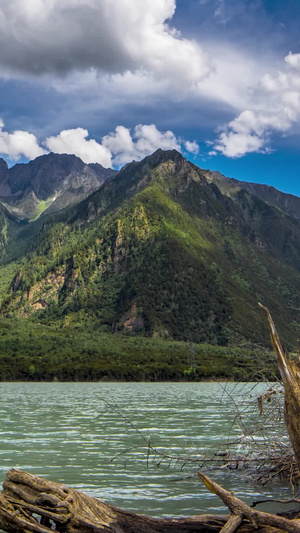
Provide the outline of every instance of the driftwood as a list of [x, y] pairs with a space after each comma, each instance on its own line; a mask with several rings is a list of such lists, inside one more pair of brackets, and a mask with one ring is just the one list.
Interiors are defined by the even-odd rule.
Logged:
[[216, 532], [231, 533], [238, 528], [238, 533], [273, 533], [277, 531], [286, 531], [292, 533], [300, 533], [300, 520], [295, 519], [291, 520], [252, 509], [203, 474], [198, 473], [208, 489], [218, 495], [228, 507], [231, 513], [230, 517], [203, 515], [188, 518], [168, 519], [157, 519], [118, 509], [98, 499], [81, 493], [71, 488], [19, 470], [13, 469], [7, 473], [7, 478], [3, 483], [3, 490], [0, 496], [0, 528], [10, 533], [50, 533], [54, 530], [66, 533], [202, 533]]
[[0, 496], [0, 528], [10, 533], [50, 533], [55, 526], [56, 531], [72, 533], [78, 532], [87, 533], [97, 532], [106, 533], [160, 533], [216, 532], [220, 530], [226, 522], [225, 518], [210, 516], [194, 517], [188, 519], [166, 520], [155, 519], [118, 509], [97, 499], [81, 493], [71, 488], [65, 486], [28, 473], [13, 469], [7, 473], [7, 478], [3, 484], [3, 491]]
[[258, 305], [266, 312], [269, 324], [271, 340], [277, 357], [277, 365], [283, 382], [285, 393], [285, 421], [294, 453], [299, 472], [300, 472], [300, 379], [299, 362], [291, 360], [291, 359], [287, 353], [285, 353], [282, 347], [272, 318], [268, 309], [260, 304]]

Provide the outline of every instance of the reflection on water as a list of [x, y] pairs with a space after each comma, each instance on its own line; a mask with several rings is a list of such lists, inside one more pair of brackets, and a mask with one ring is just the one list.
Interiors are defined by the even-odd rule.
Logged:
[[[246, 390], [252, 389], [253, 385], [205, 383], [1, 383], [0, 423], [1, 427], [0, 456], [1, 482], [9, 468], [16, 467], [66, 484], [118, 506], [156, 516], [197, 514], [203, 512], [224, 512], [224, 508], [217, 498], [209, 494], [196, 475], [197, 467], [191, 462], [181, 470], [182, 464], [170, 458], [147, 456], [145, 445], [149, 436], [151, 444], [161, 453], [165, 451], [176, 456], [193, 455], [206, 452], [211, 456], [228, 445], [241, 432], [234, 422], [235, 402], [239, 403], [241, 394], [247, 399], [243, 409], [252, 409], [253, 401], [249, 395], [244, 396]], [[271, 494], [288, 494], [289, 488], [278, 484], [265, 488], [251, 486], [236, 475], [222, 471], [213, 473], [213, 477], [235, 492], [238, 496], [249, 502]]]

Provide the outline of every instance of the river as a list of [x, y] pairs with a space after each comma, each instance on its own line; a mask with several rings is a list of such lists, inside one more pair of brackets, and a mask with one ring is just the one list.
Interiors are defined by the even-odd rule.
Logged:
[[[211, 458], [221, 451], [226, 451], [242, 433], [239, 423], [241, 413], [244, 420], [249, 416], [248, 428], [258, 416], [256, 396], [267, 389], [265, 384], [185, 383], [101, 383], [1, 383], [0, 425], [1, 429], [0, 452], [0, 479], [3, 480], [8, 469], [15, 467], [61, 482], [120, 507], [156, 516], [185, 515], [210, 512], [224, 513], [223, 504], [204, 487], [196, 474], [198, 465], [176, 461], [176, 457], [202, 455]], [[202, 469], [247, 502], [271, 496], [290, 497], [289, 485], [277, 482], [267, 486], [253, 485], [243, 474], [223, 469], [211, 472], [209, 461]], [[157, 447], [159, 454], [175, 455], [174, 459], [151, 453], [147, 454], [146, 450], [149, 437], [151, 446]], [[273, 426], [271, 422], [269, 430], [272, 437]], [[220, 457], [220, 465], [227, 462]]]

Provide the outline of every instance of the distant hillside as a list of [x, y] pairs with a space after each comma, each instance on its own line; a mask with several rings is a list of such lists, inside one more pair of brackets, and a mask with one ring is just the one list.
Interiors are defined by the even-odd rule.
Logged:
[[293, 195], [284, 193], [271, 186], [260, 184], [241, 181], [231, 178], [226, 177], [218, 172], [211, 172], [212, 181], [218, 185], [224, 193], [234, 194], [237, 190], [244, 189], [250, 193], [256, 195], [262, 200], [272, 205], [277, 207], [295, 218], [300, 219], [300, 198]]
[[26, 164], [17, 164], [9, 169], [5, 161], [0, 158], [0, 201], [18, 220], [35, 220], [42, 214], [58, 211], [70, 205], [78, 203], [101, 186], [104, 182], [115, 174], [115, 170], [103, 168], [100, 164], [84, 164], [81, 159], [73, 155], [49, 153], [51, 154], [41, 156]]
[[298, 314], [300, 307], [300, 221], [236, 184], [219, 176], [217, 182], [211, 172], [196, 167], [177, 152], [159, 150], [139, 163], [133, 162], [103, 184], [101, 188], [76, 205], [21, 227], [13, 240], [6, 243], [0, 273], [0, 289], [3, 298], [1, 312], [4, 317], [20, 316], [49, 325], [71, 326], [94, 323], [109, 332], [217, 344], [238, 343], [245, 340], [268, 344], [269, 336], [265, 319], [257, 305], [258, 300], [269, 306], [284, 342], [293, 348], [299, 335]]

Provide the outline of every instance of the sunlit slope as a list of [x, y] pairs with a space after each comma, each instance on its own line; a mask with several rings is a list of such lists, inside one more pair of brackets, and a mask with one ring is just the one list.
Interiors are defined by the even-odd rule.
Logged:
[[300, 225], [298, 221], [246, 191], [240, 191], [232, 197], [221, 192], [220, 188], [206, 179], [206, 172], [189, 163], [176, 151], [164, 152], [160, 150], [140, 163], [129, 164], [113, 179], [79, 205], [47, 219], [28, 246], [29, 253], [21, 259], [22, 264], [12, 282], [9, 291], [3, 295], [2, 316], [18, 315], [46, 323], [63, 325], [90, 322], [95, 322], [113, 333], [120, 332], [137, 333], [147, 336], [223, 344], [240, 341], [241, 338], [264, 343], [268, 342], [267, 326], [256, 301], [261, 301], [271, 309], [285, 343], [293, 345], [298, 335], [297, 310], [300, 306]]

